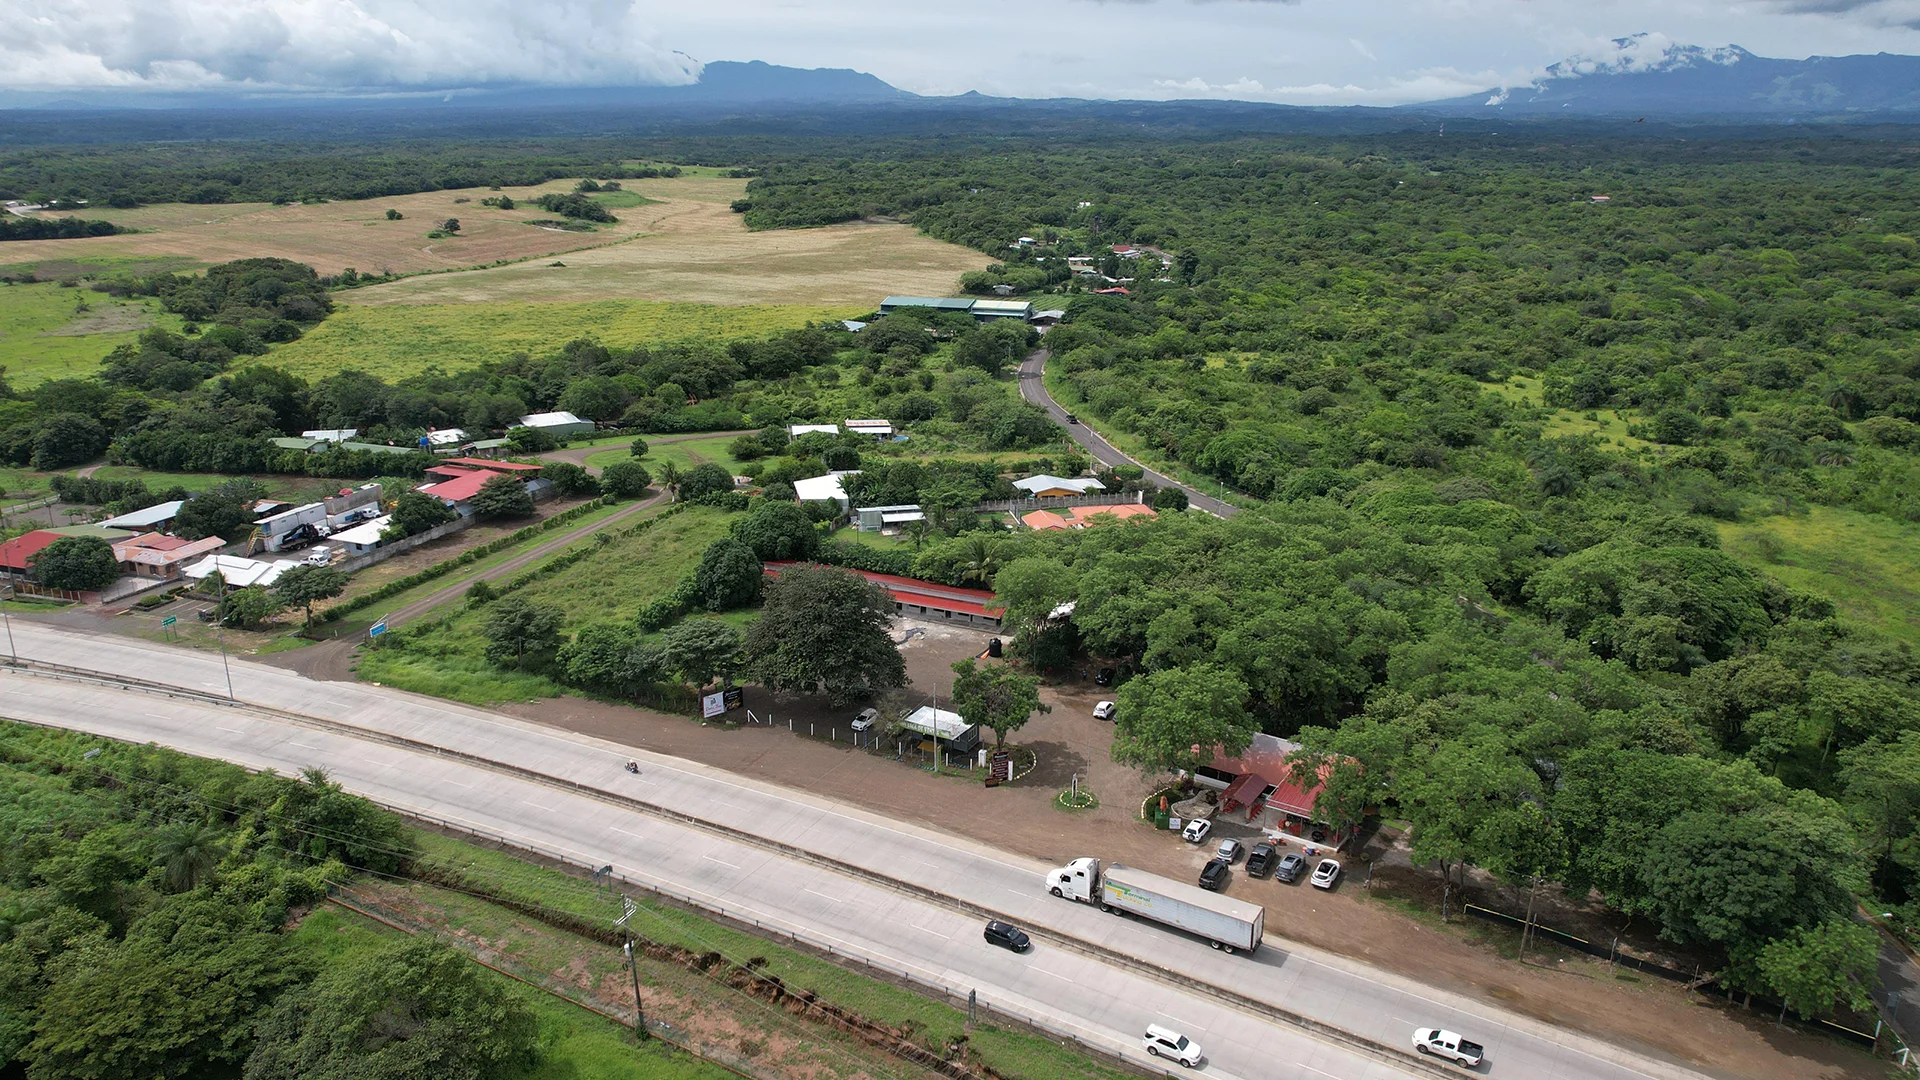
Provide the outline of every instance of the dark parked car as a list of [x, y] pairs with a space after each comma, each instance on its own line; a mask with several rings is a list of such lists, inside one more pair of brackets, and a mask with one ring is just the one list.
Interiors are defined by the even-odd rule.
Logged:
[[989, 921], [985, 927], [984, 938], [990, 944], [1006, 948], [1017, 953], [1028, 951], [1032, 945], [1031, 939], [1021, 930], [1009, 924], [997, 921]]
[[1263, 842], [1256, 845], [1249, 854], [1245, 870], [1250, 877], [1264, 877], [1272, 870], [1277, 854], [1277, 846], [1270, 842]]
[[1289, 883], [1296, 882], [1301, 875], [1306, 871], [1307, 864], [1305, 858], [1297, 853], [1289, 852], [1281, 857], [1274, 870], [1274, 876], [1277, 880]]
[[1113, 685], [1116, 675], [1116, 670], [1111, 667], [1102, 667], [1096, 674], [1095, 681], [1098, 686], [1106, 687]]
[[1229, 864], [1225, 861], [1217, 858], [1208, 862], [1201, 872], [1198, 883], [1201, 888], [1211, 891], [1220, 891], [1226, 884], [1230, 873]]
[[1066, 416], [1067, 423], [1072, 424], [1078, 424], [1079, 422], [1076, 415], [1069, 412]]

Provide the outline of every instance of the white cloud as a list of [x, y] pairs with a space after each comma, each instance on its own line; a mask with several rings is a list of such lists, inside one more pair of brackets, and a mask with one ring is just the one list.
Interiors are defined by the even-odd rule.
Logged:
[[651, 31], [631, 0], [544, 0], [538, 3], [483, 0], [42, 0], [25, 19], [10, 20], [0, 47], [0, 86], [39, 89], [93, 87], [173, 89], [357, 89], [424, 88], [523, 82], [587, 85], [683, 83], [695, 80], [700, 65], [655, 44]]
[[1500, 77], [1494, 72], [1467, 73], [1441, 67], [1370, 86], [1347, 83], [1320, 82], [1267, 86], [1258, 81], [1244, 77], [1216, 85], [1198, 77], [1181, 80], [1156, 80], [1153, 85], [1157, 97], [1182, 98], [1219, 98], [1310, 105], [1389, 105], [1435, 100], [1475, 93], [1499, 84]]

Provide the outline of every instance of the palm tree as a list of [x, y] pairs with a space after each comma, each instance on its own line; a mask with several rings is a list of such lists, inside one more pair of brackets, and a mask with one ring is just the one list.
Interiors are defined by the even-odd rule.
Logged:
[[677, 501], [677, 493], [682, 476], [676, 464], [670, 461], [664, 461], [659, 464], [658, 473], [658, 479], [662, 487], [668, 490], [673, 496], [673, 501]]
[[162, 827], [154, 836], [154, 863], [161, 869], [166, 887], [172, 892], [187, 892], [198, 886], [218, 865], [223, 854], [221, 830], [213, 826], [181, 822]]
[[1541, 491], [1550, 496], [1564, 496], [1569, 494], [1577, 487], [1579, 476], [1563, 464], [1551, 462], [1540, 469], [1537, 480]]
[[1816, 447], [1815, 456], [1816, 463], [1823, 466], [1834, 467], [1850, 465], [1855, 461], [1855, 451], [1852, 445], [1846, 442], [1834, 441], [1820, 444]]
[[972, 581], [984, 584], [989, 582], [1004, 563], [1004, 544], [996, 538], [976, 533], [967, 536], [959, 576], [962, 581]]
[[1798, 440], [1783, 432], [1774, 431], [1763, 434], [1754, 445], [1753, 452], [1758, 459], [1766, 463], [1784, 467], [1798, 465], [1802, 459], [1802, 446]]

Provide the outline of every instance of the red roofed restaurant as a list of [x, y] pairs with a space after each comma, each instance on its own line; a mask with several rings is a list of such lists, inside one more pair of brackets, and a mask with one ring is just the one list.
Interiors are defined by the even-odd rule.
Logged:
[[1246, 752], [1234, 759], [1216, 751], [1212, 765], [1195, 771], [1195, 782], [1221, 791], [1219, 810], [1220, 816], [1243, 810], [1246, 820], [1267, 831], [1281, 833], [1338, 849], [1350, 836], [1315, 820], [1314, 804], [1325, 784], [1326, 766], [1317, 776], [1297, 775], [1305, 771], [1287, 762], [1288, 756], [1299, 749], [1297, 743], [1262, 733], [1254, 735]]
[[0, 544], [0, 574], [23, 578], [27, 576], [32, 559], [49, 545], [62, 538], [59, 534], [45, 530], [34, 530]]

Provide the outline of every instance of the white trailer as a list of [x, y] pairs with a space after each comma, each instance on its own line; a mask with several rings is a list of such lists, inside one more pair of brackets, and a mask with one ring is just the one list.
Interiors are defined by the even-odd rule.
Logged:
[[1047, 883], [1051, 895], [1097, 904], [1109, 913], [1130, 914], [1192, 933], [1208, 940], [1212, 947], [1230, 952], [1257, 950], [1264, 932], [1264, 908], [1220, 895], [1190, 885], [1119, 864], [1108, 865], [1102, 873], [1100, 861], [1083, 857], [1049, 873]]

